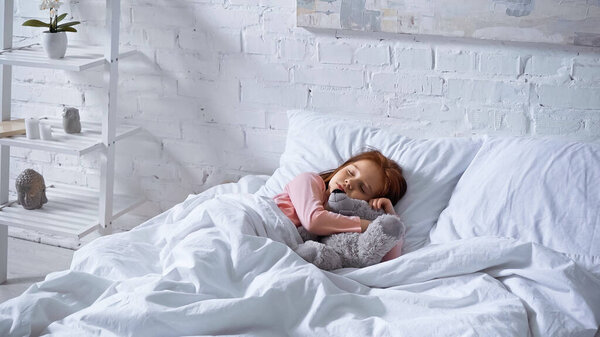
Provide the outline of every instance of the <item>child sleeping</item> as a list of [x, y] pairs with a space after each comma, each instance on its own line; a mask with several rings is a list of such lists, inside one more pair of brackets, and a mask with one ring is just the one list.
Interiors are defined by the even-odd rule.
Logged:
[[[362, 233], [367, 229], [371, 221], [354, 216], [346, 216], [328, 211], [324, 207], [331, 193], [335, 190], [341, 190], [352, 199], [366, 200], [372, 208], [377, 210], [382, 209], [388, 214], [396, 214], [393, 205], [403, 197], [407, 189], [407, 185], [400, 166], [377, 150], [372, 150], [353, 156], [336, 169], [320, 173], [306, 172], [297, 176], [285, 186], [284, 191], [274, 197], [276, 204], [289, 219], [298, 227], [302, 226], [310, 233], [321, 236], [331, 235], [336, 233], [351, 232]], [[401, 256], [401, 241], [383, 257], [382, 262]]]

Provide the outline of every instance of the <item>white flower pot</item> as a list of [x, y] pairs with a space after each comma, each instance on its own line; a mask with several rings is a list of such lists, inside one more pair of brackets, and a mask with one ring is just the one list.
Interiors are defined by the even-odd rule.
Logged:
[[66, 52], [67, 46], [67, 37], [66, 32], [62, 32], [52, 33], [46, 31], [41, 34], [41, 42], [44, 49], [47, 55], [51, 59], [59, 59], [64, 57]]

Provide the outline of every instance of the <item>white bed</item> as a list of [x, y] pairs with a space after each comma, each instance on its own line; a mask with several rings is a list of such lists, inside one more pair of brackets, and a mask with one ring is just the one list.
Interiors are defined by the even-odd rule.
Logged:
[[[129, 232], [99, 238], [75, 252], [71, 269], [51, 274], [18, 297], [0, 305], [0, 336], [199, 336], [204, 335], [305, 336], [595, 336], [600, 320], [600, 275], [598, 265], [600, 230], [598, 167], [600, 156], [599, 145], [547, 140], [468, 138], [413, 140], [397, 135], [392, 129], [381, 130], [305, 112], [289, 112], [290, 126], [286, 147], [279, 169], [271, 176], [246, 176], [237, 183], [221, 185], [194, 196]], [[301, 240], [293, 225], [276, 207], [270, 198], [292, 176], [303, 171], [318, 171], [337, 166], [340, 161], [366, 145], [376, 146], [404, 166], [409, 188], [407, 195], [395, 208], [408, 225], [406, 251], [400, 258], [363, 269], [345, 269], [325, 273], [302, 259], [292, 250]], [[545, 153], [553, 158], [542, 174], [525, 174], [544, 161]], [[537, 190], [536, 179], [550, 179], [554, 183]], [[520, 149], [533, 149], [537, 159], [522, 155]], [[484, 165], [501, 156], [503, 165]], [[562, 184], [559, 177], [568, 175], [570, 184]], [[515, 159], [526, 171], [515, 169]], [[553, 172], [555, 165], [564, 166], [562, 171]], [[512, 189], [503, 189], [503, 179]], [[581, 182], [597, 182], [587, 186]]]

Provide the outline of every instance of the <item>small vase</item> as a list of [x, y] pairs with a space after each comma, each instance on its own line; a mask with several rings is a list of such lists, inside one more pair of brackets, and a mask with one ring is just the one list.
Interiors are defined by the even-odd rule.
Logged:
[[66, 52], [67, 46], [67, 39], [66, 32], [62, 32], [52, 33], [48, 31], [44, 31], [41, 36], [41, 42], [44, 49], [47, 55], [51, 59], [59, 59], [64, 57]]

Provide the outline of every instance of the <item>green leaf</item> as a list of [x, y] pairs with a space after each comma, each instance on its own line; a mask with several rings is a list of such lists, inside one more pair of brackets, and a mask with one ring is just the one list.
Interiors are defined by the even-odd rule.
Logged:
[[65, 13], [61, 14], [61, 15], [57, 17], [57, 22], [59, 22], [63, 20], [67, 15], [67, 13]]
[[37, 27], [50, 27], [50, 24], [42, 22], [42, 21], [34, 19], [33, 19], [25, 21], [22, 25], [24, 26]]
[[57, 30], [57, 32], [65, 31], [66, 32], [76, 32], [78, 31], [74, 28], [70, 27], [66, 27], [60, 28], [60, 26]]
[[76, 21], [72, 21], [74, 22], [70, 22], [62, 24], [57, 26], [57, 28], [66, 27], [74, 26], [75, 25], [80, 24], [80, 22]]

